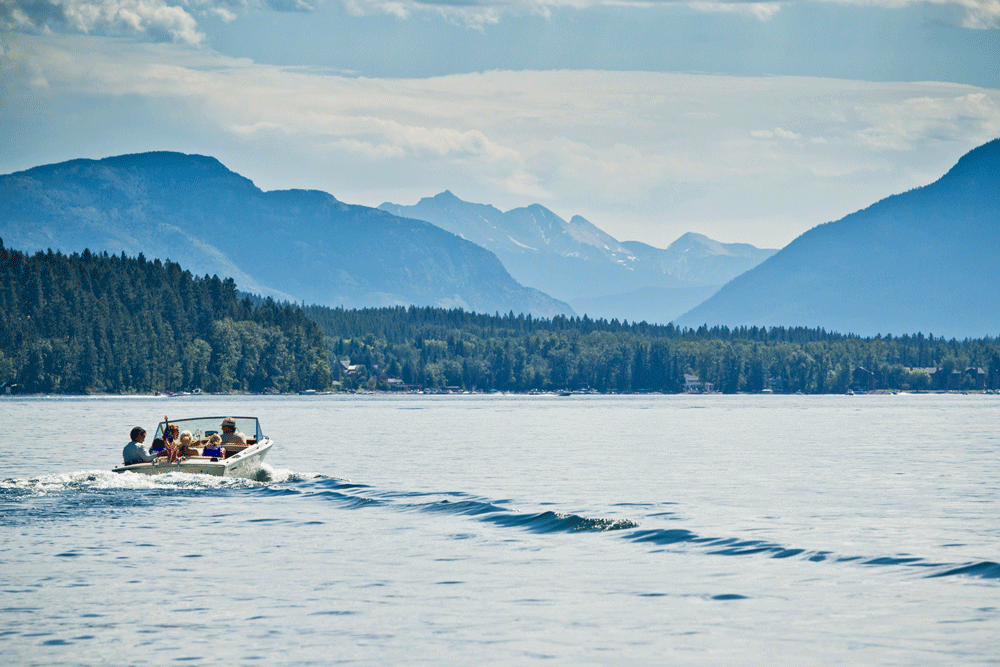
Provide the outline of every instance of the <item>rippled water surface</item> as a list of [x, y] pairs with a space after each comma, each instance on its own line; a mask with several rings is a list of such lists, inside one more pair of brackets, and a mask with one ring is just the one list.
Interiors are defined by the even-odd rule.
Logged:
[[[15, 665], [142, 664], [469, 664], [722, 665], [996, 665], [1000, 633], [1000, 396], [534, 396], [436, 397], [1, 398], [0, 406], [0, 663]], [[175, 474], [156, 477], [111, 473], [133, 424], [152, 430], [165, 413], [176, 418], [210, 415], [256, 415], [276, 444], [258, 481]]]

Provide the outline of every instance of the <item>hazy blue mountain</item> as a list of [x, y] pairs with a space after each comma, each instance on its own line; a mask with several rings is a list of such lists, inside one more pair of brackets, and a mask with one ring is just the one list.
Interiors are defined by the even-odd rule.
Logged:
[[776, 253], [777, 249], [760, 249], [750, 244], [718, 242], [700, 234], [690, 232], [683, 235], [663, 250], [635, 241], [622, 242], [623, 246], [641, 262], [654, 267], [686, 283], [697, 285], [708, 285], [721, 286], [740, 274], [756, 266]]
[[997, 336], [1000, 332], [1000, 267], [1000, 140], [994, 140], [966, 154], [945, 176], [930, 185], [890, 197], [837, 221], [821, 225], [803, 234], [764, 263], [731, 281], [711, 298], [677, 320], [680, 325], [697, 326], [704, 323], [731, 325], [805, 325], [864, 335], [921, 333], [959, 337]]
[[348, 205], [323, 192], [298, 190], [264, 192], [211, 157], [161, 152], [114, 157], [101, 160], [78, 160], [40, 167], [0, 177], [0, 236], [8, 247], [34, 252], [50, 248], [72, 253], [86, 248], [172, 259], [199, 276], [206, 273], [233, 277], [241, 289], [287, 299], [332, 306], [358, 307], [413, 304], [463, 308], [480, 312], [522, 312], [540, 316], [573, 313], [568, 305], [517, 283], [492, 253], [426, 222], [400, 218], [378, 209]]
[[[447, 191], [431, 198], [424, 198], [414, 206], [400, 206], [387, 202], [379, 207], [394, 214], [426, 221], [494, 252], [517, 280], [564, 300], [610, 294], [636, 288], [635, 274], [629, 252], [614, 239], [581, 217], [575, 217], [568, 223], [543, 206], [534, 205], [503, 212], [492, 206], [465, 202]], [[595, 267], [600, 267], [600, 274], [594, 275]]]
[[761, 250], [745, 244], [722, 244], [697, 234], [686, 234], [665, 250], [636, 242], [620, 242], [582, 217], [574, 216], [567, 222], [543, 206], [534, 205], [503, 212], [493, 206], [466, 202], [446, 191], [409, 207], [385, 202], [380, 208], [396, 215], [425, 220], [494, 252], [517, 280], [570, 303], [577, 311], [591, 316], [667, 323], [708, 297], [720, 286], [773, 254], [775, 250]]

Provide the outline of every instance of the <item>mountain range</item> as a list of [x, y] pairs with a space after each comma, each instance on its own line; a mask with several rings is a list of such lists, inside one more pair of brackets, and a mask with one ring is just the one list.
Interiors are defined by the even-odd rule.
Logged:
[[385, 202], [378, 208], [399, 216], [427, 221], [494, 252], [515, 279], [568, 303], [579, 313], [597, 317], [668, 323], [713, 294], [728, 281], [773, 255], [777, 250], [759, 249], [747, 244], [723, 244], [699, 234], [687, 233], [664, 250], [635, 241], [620, 242], [581, 216], [573, 216], [568, 222], [538, 203], [504, 212], [493, 206], [467, 202], [446, 191], [408, 206]]
[[447, 191], [408, 207], [387, 203], [378, 208], [349, 205], [324, 192], [300, 190], [264, 192], [211, 157], [160, 152], [67, 162], [0, 176], [0, 237], [7, 247], [32, 252], [49, 248], [71, 253], [86, 249], [172, 259], [194, 273], [233, 277], [242, 290], [294, 301], [350, 308], [413, 304], [463, 308], [470, 311], [527, 313], [541, 317], [577, 313], [599, 317], [700, 326], [806, 326], [859, 335], [926, 333], [952, 338], [1000, 335], [1000, 269], [1000, 139], [972, 150], [935, 183], [887, 198], [842, 219], [813, 228], [779, 251], [716, 242], [698, 234], [686, 234], [665, 249], [617, 240], [578, 215], [567, 222], [539, 204], [504, 212], [492, 206], [465, 202]]
[[414, 304], [461, 308], [479, 312], [528, 313], [542, 317], [574, 313], [568, 305], [515, 281], [494, 254], [429, 223], [398, 217], [374, 208], [345, 204], [325, 192], [298, 190], [264, 192], [211, 157], [167, 152], [155, 152], [91, 160], [75, 160], [0, 176], [0, 236], [8, 247], [32, 252], [49, 248], [69, 253], [88, 249], [174, 260], [196, 275], [211, 274], [233, 277], [242, 290], [292, 301], [351, 308]]
[[1000, 268], [1000, 138], [966, 153], [942, 178], [928, 185], [884, 199], [865, 209], [809, 230], [763, 263], [731, 281], [716, 294], [677, 320], [678, 325], [694, 327], [704, 324], [775, 326], [800, 325], [862, 335], [921, 333], [957, 337], [997, 336], [1000, 332]]

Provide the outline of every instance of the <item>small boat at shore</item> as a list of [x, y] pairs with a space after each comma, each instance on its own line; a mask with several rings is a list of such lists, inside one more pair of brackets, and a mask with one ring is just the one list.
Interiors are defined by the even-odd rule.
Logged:
[[[222, 476], [253, 478], [261, 467], [265, 456], [273, 445], [273, 441], [262, 433], [259, 422], [256, 417], [234, 417], [237, 432], [244, 434], [245, 443], [223, 443], [223, 452], [203, 446], [193, 447], [198, 455], [184, 456], [177, 462], [169, 462], [166, 456], [162, 456], [151, 462], [137, 463], [116, 466], [112, 471], [118, 473], [131, 472], [150, 475], [178, 472]], [[223, 417], [200, 417], [188, 419], [170, 420], [168, 425], [177, 427], [179, 432], [190, 431], [195, 441], [206, 440], [212, 435], [221, 433]], [[164, 421], [159, 424], [154, 440], [162, 438], [168, 422]]]

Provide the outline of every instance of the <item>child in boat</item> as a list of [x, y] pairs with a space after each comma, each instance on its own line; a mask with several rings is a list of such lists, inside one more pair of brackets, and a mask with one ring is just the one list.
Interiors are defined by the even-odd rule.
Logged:
[[219, 458], [225, 458], [226, 451], [222, 444], [221, 436], [217, 434], [211, 434], [205, 444], [205, 448], [203, 451], [203, 456], [216, 456]]
[[183, 456], [199, 456], [202, 452], [197, 448], [203, 444], [203, 440], [194, 440], [191, 432], [187, 430], [180, 433], [178, 448]]

